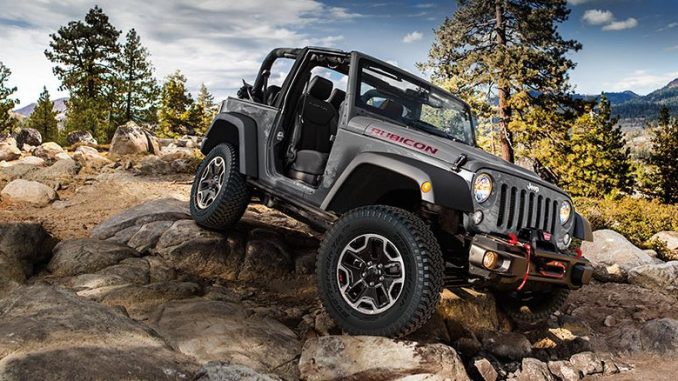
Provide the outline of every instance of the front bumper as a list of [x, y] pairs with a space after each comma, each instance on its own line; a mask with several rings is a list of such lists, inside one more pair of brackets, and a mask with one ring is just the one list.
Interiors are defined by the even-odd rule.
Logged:
[[[474, 236], [471, 242], [469, 261], [469, 274], [491, 281], [496, 286], [509, 288], [513, 287], [520, 288], [525, 285], [533, 285], [537, 283], [549, 283], [575, 289], [589, 283], [593, 273], [593, 268], [588, 260], [584, 258], [543, 248], [534, 238], [531, 242], [504, 239], [487, 235], [479, 234]], [[496, 253], [500, 259], [490, 269], [482, 263], [488, 251]]]

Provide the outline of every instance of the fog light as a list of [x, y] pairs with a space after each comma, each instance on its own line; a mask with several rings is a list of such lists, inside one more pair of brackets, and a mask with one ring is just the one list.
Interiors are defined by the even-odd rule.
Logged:
[[473, 223], [477, 225], [481, 223], [483, 221], [484, 215], [482, 211], [478, 210], [479, 211], [475, 211], [472, 215], [472, 219]]
[[489, 251], [487, 251], [484, 255], [482, 263], [484, 267], [491, 270], [495, 269], [499, 267], [500, 260], [500, 256], [495, 252]]
[[569, 246], [571, 244], [572, 240], [571, 236], [567, 233], [563, 235], [563, 242], [565, 246]]

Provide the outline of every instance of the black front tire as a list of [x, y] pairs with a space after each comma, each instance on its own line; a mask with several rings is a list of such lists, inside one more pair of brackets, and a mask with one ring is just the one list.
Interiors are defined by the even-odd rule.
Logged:
[[529, 324], [537, 323], [546, 320], [549, 316], [562, 308], [569, 296], [570, 290], [565, 288], [554, 288], [544, 291], [515, 292], [496, 294], [498, 306], [514, 321], [518, 323]]
[[[250, 200], [250, 190], [247, 185], [245, 177], [239, 170], [237, 149], [232, 144], [222, 143], [213, 148], [203, 160], [197, 169], [191, 192], [190, 209], [192, 216], [198, 225], [209, 229], [220, 230], [228, 227], [238, 222], [245, 212]], [[201, 177], [208, 166], [215, 158], [222, 158], [224, 168], [224, 181], [210, 205], [199, 205], [197, 194], [199, 190]]]
[[[358, 208], [347, 213], [339, 219], [327, 233], [320, 246], [316, 269], [319, 293], [323, 305], [342, 330], [352, 335], [372, 335], [392, 337], [399, 337], [409, 334], [427, 322], [436, 310], [442, 288], [444, 264], [440, 247], [435, 237], [427, 225], [415, 215], [399, 208], [378, 205]], [[403, 263], [405, 278], [399, 295], [388, 309], [374, 314], [363, 313], [349, 304], [340, 290], [338, 271], [340, 254], [357, 238], [364, 235], [377, 235], [385, 238], [393, 244], [400, 253]]]

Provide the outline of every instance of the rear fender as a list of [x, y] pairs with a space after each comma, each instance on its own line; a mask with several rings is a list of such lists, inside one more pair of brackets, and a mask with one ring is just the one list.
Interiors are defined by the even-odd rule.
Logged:
[[216, 146], [223, 143], [229, 143], [238, 148], [240, 172], [251, 177], [257, 177], [258, 173], [257, 156], [257, 126], [255, 121], [246, 115], [234, 112], [227, 112], [218, 114], [209, 129], [201, 146], [201, 152], [206, 155]]

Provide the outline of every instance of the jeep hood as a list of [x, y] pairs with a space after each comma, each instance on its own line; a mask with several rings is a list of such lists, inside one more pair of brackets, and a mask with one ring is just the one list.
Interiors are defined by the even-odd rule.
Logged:
[[[521, 177], [529, 181], [566, 194], [566, 193], [554, 185], [543, 180], [533, 172], [517, 165], [508, 162], [496, 156], [475, 147], [459, 142], [431, 135], [417, 130], [381, 120], [372, 119], [363, 131], [365, 135], [389, 142], [415, 152], [443, 161], [451, 166], [463, 153], [467, 158], [466, 164], [462, 164], [462, 168], [475, 173], [482, 169], [495, 170], [510, 175]], [[393, 153], [403, 153], [400, 149], [398, 152]]]

